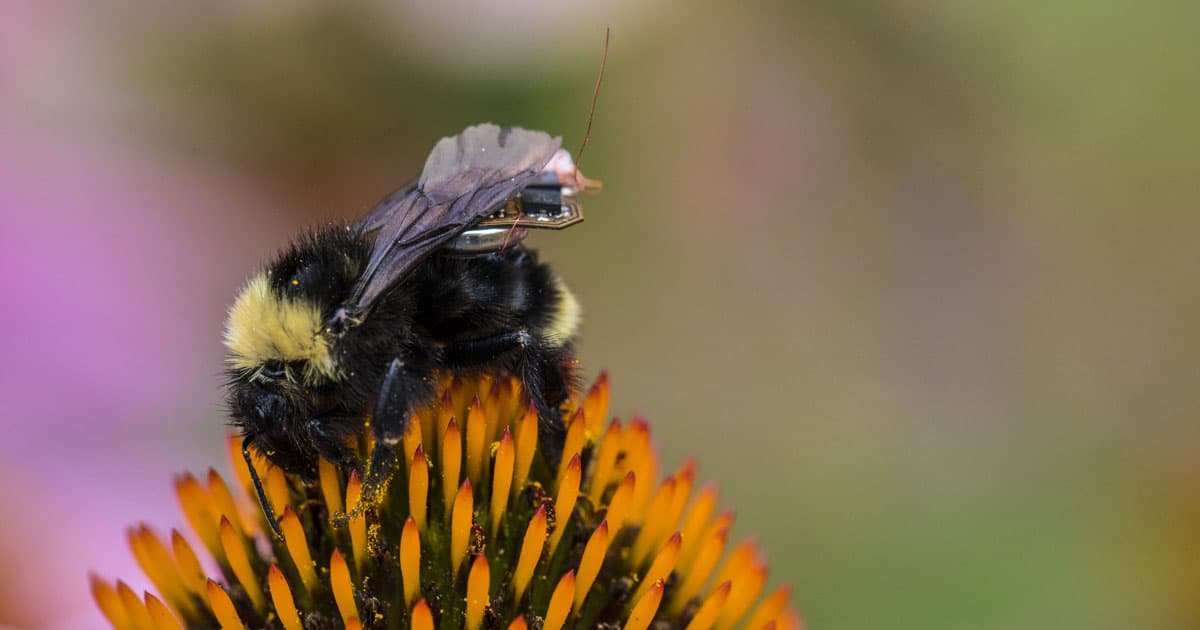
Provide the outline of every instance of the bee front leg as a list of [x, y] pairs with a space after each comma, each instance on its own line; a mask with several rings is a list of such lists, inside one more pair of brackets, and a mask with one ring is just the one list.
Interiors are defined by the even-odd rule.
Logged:
[[337, 526], [342, 526], [368, 508], [376, 506], [382, 501], [388, 483], [399, 460], [399, 449], [410, 418], [410, 407], [412, 402], [427, 397], [428, 386], [424, 380], [406, 368], [399, 359], [393, 359], [383, 380], [371, 420], [371, 426], [374, 444], [369, 462], [363, 476], [360, 498], [356, 506], [349, 506], [348, 512], [334, 516], [333, 523]]
[[348, 444], [349, 437], [354, 433], [355, 424], [360, 420], [352, 417], [336, 416], [321, 416], [310, 419], [304, 426], [310, 443], [319, 456], [330, 462], [342, 467], [353, 466], [357, 461], [353, 451]]

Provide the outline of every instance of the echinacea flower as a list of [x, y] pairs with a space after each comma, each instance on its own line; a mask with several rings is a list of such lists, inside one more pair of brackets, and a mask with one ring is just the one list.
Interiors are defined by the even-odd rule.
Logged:
[[187, 521], [218, 572], [208, 577], [194, 545], [177, 530], [162, 539], [144, 524], [128, 532], [133, 554], [159, 593], [140, 596], [125, 584], [92, 577], [92, 592], [104, 615], [117, 629], [234, 628], [347, 628], [476, 629], [647, 628], [784, 630], [801, 627], [785, 586], [763, 595], [768, 567], [753, 539], [728, 548], [732, 512], [717, 512], [717, 491], [710, 483], [693, 495], [697, 466], [689, 460], [659, 483], [660, 462], [643, 419], [604, 424], [610, 395], [604, 375], [564, 416], [568, 429], [561, 461], [547, 462], [539, 450], [537, 413], [524, 406], [518, 380], [508, 378], [444, 379], [437, 407], [415, 415], [403, 440], [404, 459], [375, 510], [367, 510], [339, 529], [330, 520], [357, 504], [362, 487], [358, 475], [320, 461], [318, 483], [306, 484], [259, 459], [255, 463], [283, 531], [282, 541], [267, 532], [236, 437], [228, 443], [239, 486], [237, 493], [212, 469], [203, 480], [185, 474], [176, 481], [176, 491]]

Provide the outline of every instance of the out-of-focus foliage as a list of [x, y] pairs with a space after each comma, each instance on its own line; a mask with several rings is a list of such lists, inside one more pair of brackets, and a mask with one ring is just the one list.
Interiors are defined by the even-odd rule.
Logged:
[[586, 312], [582, 357], [589, 372], [606, 366], [619, 386], [618, 414], [645, 413], [670, 464], [694, 453], [771, 554], [774, 581], [792, 581], [811, 628], [1185, 628], [1199, 624], [1200, 431], [1197, 387], [1200, 154], [1197, 6], [1174, 2], [851, 2], [517, 4], [494, 10], [456, 1], [424, 7], [314, 2], [276, 6], [69, 2], [14, 4], [0, 11], [0, 187], [4, 197], [0, 253], [3, 422], [1, 495], [56, 528], [3, 521], [2, 552], [36, 571], [0, 581], [0, 625], [74, 627], [94, 621], [84, 571], [136, 574], [123, 551], [121, 527], [131, 519], [179, 521], [164, 478], [220, 458], [219, 336], [224, 307], [248, 273], [301, 226], [355, 215], [414, 175], [435, 139], [484, 119], [545, 129], [580, 143], [606, 23], [613, 25], [612, 48], [584, 171], [606, 182], [582, 227], [534, 239], [578, 293]]

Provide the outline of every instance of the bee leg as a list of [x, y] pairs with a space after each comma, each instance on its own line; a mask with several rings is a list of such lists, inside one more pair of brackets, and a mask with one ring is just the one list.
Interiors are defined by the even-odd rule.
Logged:
[[372, 417], [371, 424], [374, 441], [371, 457], [363, 477], [359, 502], [354, 506], [348, 506], [350, 510], [333, 518], [334, 525], [341, 526], [360, 515], [363, 511], [380, 503], [392, 474], [399, 460], [398, 453], [410, 416], [409, 408], [412, 401], [419, 399], [423, 389], [427, 389], [422, 380], [406, 369], [400, 359], [393, 359], [384, 378]]
[[566, 428], [561, 407], [570, 396], [573, 376], [568, 366], [570, 356], [537, 343], [526, 347], [521, 355], [520, 370], [522, 380], [531, 402], [538, 411], [540, 449], [552, 471], [556, 469], [558, 462], [562, 459]]
[[442, 357], [444, 368], [466, 370], [483, 368], [507, 357], [513, 370], [520, 375], [525, 390], [539, 417], [539, 441], [543, 455], [553, 468], [561, 458], [566, 429], [559, 406], [569, 398], [573, 383], [573, 376], [569, 367], [570, 351], [565, 347], [552, 348], [526, 329], [522, 328], [486, 338], [462, 341], [448, 346], [443, 350]]
[[358, 464], [358, 459], [350, 445], [350, 439], [362, 424], [362, 418], [337, 415], [327, 415], [314, 417], [304, 424], [304, 430], [313, 449], [324, 459], [343, 468], [355, 468]]
[[273, 533], [280, 540], [284, 539], [273, 508], [266, 494], [261, 480], [253, 461], [249, 448], [253, 438], [247, 434], [242, 443], [241, 450], [262, 510], [269, 526]]

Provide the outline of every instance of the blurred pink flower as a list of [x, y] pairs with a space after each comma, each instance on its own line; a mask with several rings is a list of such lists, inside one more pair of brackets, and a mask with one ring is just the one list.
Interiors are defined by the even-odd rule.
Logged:
[[[195, 171], [103, 142], [8, 130], [0, 150], [0, 190], [4, 191], [0, 255], [0, 286], [4, 286], [4, 308], [0, 310], [0, 341], [6, 360], [0, 364], [0, 416], [4, 438], [0, 443], [0, 493], [7, 508], [0, 543], [6, 566], [24, 567], [21, 581], [3, 584], [8, 607], [0, 606], [0, 622], [39, 627], [91, 627], [100, 621], [90, 601], [85, 575], [93, 567], [135, 566], [124, 545], [123, 532], [130, 511], [172, 521], [179, 514], [163, 476], [186, 461], [200, 462], [220, 446], [219, 333], [224, 301], [249, 263], [235, 255], [213, 256], [246, 238], [226, 235], [221, 227], [240, 206], [235, 194]], [[211, 436], [211, 444], [178, 442], [190, 424], [198, 435]], [[48, 535], [56, 545], [30, 544]]]

